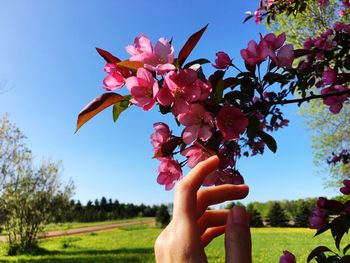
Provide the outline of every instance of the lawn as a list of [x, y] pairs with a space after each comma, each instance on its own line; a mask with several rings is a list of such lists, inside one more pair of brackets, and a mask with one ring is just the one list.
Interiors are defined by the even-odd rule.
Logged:
[[[140, 262], [154, 262], [153, 249], [154, 240], [161, 231], [161, 229], [144, 225], [138, 225], [112, 230], [66, 237], [56, 238], [41, 241], [39, 245], [47, 251], [37, 255], [30, 255], [15, 257], [8, 257], [4, 256], [5, 250], [4, 244], [0, 248], [0, 262], [34, 262], [41, 263], [45, 262], [56, 263], [86, 263], [119, 262], [126, 263], [131, 262], [135, 263]], [[274, 263], [278, 262], [278, 259], [284, 249], [290, 249], [297, 257], [299, 262], [305, 262], [309, 251], [317, 245], [327, 245], [331, 246], [333, 242], [329, 234], [313, 238], [314, 231], [306, 229], [294, 228], [264, 228], [260, 229], [252, 229], [253, 247], [253, 262]], [[223, 238], [221, 237], [212, 242], [206, 250], [208, 256], [209, 262], [224, 262]]]

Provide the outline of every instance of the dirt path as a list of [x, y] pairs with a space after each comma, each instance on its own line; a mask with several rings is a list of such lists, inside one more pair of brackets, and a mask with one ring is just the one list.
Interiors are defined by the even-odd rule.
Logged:
[[[109, 224], [107, 225], [93, 226], [63, 230], [51, 231], [39, 235], [39, 238], [47, 238], [65, 236], [74, 235], [78, 234], [94, 232], [112, 229], [120, 227], [136, 225], [143, 224], [149, 224], [154, 223], [153, 219], [149, 220], [137, 221], [122, 223]], [[0, 242], [5, 242], [7, 238], [6, 236], [0, 236]]]

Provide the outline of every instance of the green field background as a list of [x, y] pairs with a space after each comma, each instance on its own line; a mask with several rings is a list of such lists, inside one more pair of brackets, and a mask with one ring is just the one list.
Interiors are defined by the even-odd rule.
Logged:
[[[119, 262], [123, 263], [154, 262], [153, 245], [156, 238], [162, 230], [159, 228], [143, 225], [125, 227], [113, 230], [65, 237], [55, 238], [40, 241], [40, 247], [46, 249], [35, 255], [26, 255], [15, 257], [11, 257], [5, 256], [6, 247], [4, 244], [0, 245], [0, 262], [36, 262], [41, 263], [45, 262], [56, 263], [106, 263]], [[334, 248], [333, 241], [329, 233], [313, 238], [314, 232], [313, 230], [298, 228], [252, 228], [253, 250], [253, 262], [274, 263], [278, 262], [283, 250], [287, 249], [294, 253], [297, 258], [297, 262], [306, 262], [307, 256], [311, 249], [319, 245], [327, 245]], [[219, 237], [212, 242], [206, 249], [209, 262], [224, 262], [224, 256], [223, 237]], [[347, 236], [344, 241], [350, 241]]]

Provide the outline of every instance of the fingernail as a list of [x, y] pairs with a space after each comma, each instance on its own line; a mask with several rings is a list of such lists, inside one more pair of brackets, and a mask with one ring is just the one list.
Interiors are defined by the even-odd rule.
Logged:
[[242, 206], [234, 206], [231, 210], [233, 223], [239, 224], [243, 224], [249, 226], [249, 222], [246, 211], [245, 210]]

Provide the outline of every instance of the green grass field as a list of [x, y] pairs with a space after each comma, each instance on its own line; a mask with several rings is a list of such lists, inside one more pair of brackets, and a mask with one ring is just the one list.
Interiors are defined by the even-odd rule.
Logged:
[[[119, 229], [73, 236], [56, 238], [40, 241], [40, 246], [46, 250], [38, 255], [26, 255], [15, 257], [8, 257], [4, 255], [6, 247], [3, 245], [0, 246], [0, 262], [34, 262], [41, 263], [45, 262], [56, 263], [102, 263], [121, 262], [123, 263], [154, 262], [153, 249], [153, 244], [161, 229], [153, 227], [140, 225], [136, 226], [124, 227]], [[278, 262], [279, 257], [284, 249], [292, 251], [297, 257], [299, 262], [306, 262], [306, 258], [310, 250], [318, 245], [329, 245], [331, 248], [333, 243], [330, 234], [326, 234], [312, 239], [314, 231], [306, 229], [294, 228], [263, 228], [261, 229], [252, 229], [253, 247], [253, 262], [274, 263]], [[224, 262], [223, 236], [210, 243], [206, 250], [208, 256], [209, 262]]]
[[123, 219], [119, 220], [115, 220], [96, 222], [85, 222], [87, 223], [81, 222], [73, 222], [57, 224], [49, 224], [45, 229], [45, 231], [59, 230], [65, 230], [75, 228], [87, 227], [94, 226], [99, 226], [112, 224], [125, 223], [139, 221], [143, 221], [147, 220], [154, 219], [154, 217], [136, 217], [138, 218]]

